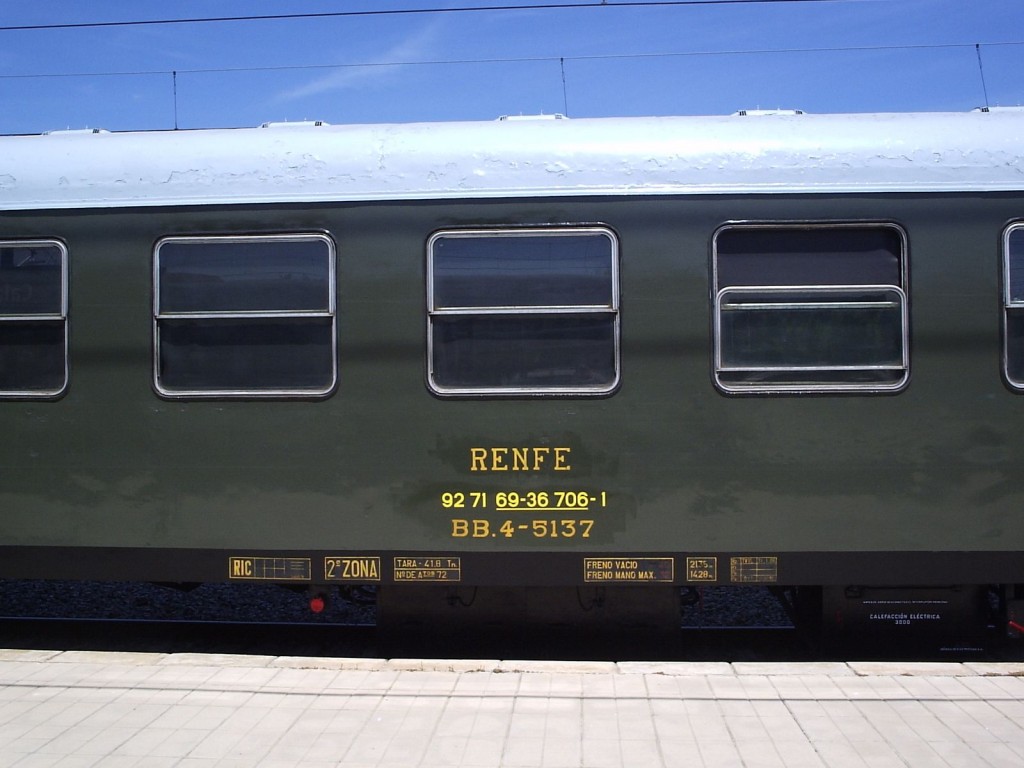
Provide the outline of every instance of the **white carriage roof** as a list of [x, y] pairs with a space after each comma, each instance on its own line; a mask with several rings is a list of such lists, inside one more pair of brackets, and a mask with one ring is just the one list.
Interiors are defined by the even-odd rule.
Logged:
[[0, 210], [130, 207], [201, 204], [399, 200], [541, 196], [701, 194], [793, 192], [895, 192], [1004, 191], [1024, 189], [1024, 111], [1012, 109], [991, 112], [839, 115], [766, 114], [713, 117], [617, 118], [337, 126], [305, 124], [291, 127], [118, 133], [76, 132], [0, 138]]

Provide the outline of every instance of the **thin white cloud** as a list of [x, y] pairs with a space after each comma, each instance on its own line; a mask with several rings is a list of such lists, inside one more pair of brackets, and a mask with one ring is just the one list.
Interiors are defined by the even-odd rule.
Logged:
[[420, 28], [416, 33], [369, 60], [350, 65], [342, 65], [297, 87], [280, 92], [275, 96], [274, 101], [281, 102], [293, 101], [332, 92], [375, 85], [396, 77], [404, 66], [403, 62], [422, 61], [429, 58], [441, 23], [433, 23]]

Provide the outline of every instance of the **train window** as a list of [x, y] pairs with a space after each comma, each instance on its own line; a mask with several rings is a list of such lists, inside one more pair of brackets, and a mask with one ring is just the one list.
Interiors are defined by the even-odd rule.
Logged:
[[313, 397], [327, 395], [335, 385], [337, 369], [335, 317], [335, 248], [331, 238], [317, 234], [257, 236], [169, 237], [157, 242], [154, 258], [154, 310], [155, 386], [159, 394], [170, 397]]
[[601, 227], [553, 228], [440, 231], [428, 243], [428, 327], [429, 387], [440, 395], [597, 395], [610, 393], [619, 382], [618, 242], [612, 231]]
[[890, 392], [904, 387], [909, 378], [909, 342], [906, 285], [906, 237], [899, 227], [883, 224], [768, 225], [740, 224], [723, 226], [713, 237], [715, 376], [717, 387], [728, 393], [779, 393]]
[[55, 240], [34, 240], [30, 241], [0, 241], [0, 397], [11, 398], [57, 397], [67, 387], [68, 373], [67, 251], [63, 243]]
[[1004, 342], [1003, 361], [1006, 378], [1009, 385], [1019, 390], [1024, 390], [1024, 223], [1013, 224], [1005, 231], [1003, 245], [1004, 273], [1003, 277], [1004, 291], [1004, 323], [1003, 336]]

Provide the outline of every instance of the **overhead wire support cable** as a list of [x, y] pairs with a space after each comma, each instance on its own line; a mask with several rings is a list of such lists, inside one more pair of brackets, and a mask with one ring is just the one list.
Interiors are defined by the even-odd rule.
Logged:
[[565, 58], [561, 57], [559, 60], [560, 63], [561, 79], [563, 98], [563, 113], [567, 118], [569, 115], [567, 100], [567, 90], [565, 68]]
[[990, 108], [990, 106], [985, 77], [981, 52], [981, 47], [979, 42], [975, 47], [978, 63], [979, 70], [983, 92], [984, 101], [986, 110]]

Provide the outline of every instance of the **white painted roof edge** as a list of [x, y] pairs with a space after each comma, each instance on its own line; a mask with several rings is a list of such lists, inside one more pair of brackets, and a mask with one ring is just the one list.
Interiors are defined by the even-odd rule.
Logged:
[[284, 131], [274, 128], [118, 133], [74, 133], [0, 138], [0, 210], [137, 207], [212, 204], [293, 203], [610, 195], [679, 195], [753, 193], [827, 193], [1001, 191], [1024, 191], [1024, 111], [999, 112], [831, 115], [774, 114], [751, 116], [643, 118], [299, 127]]

